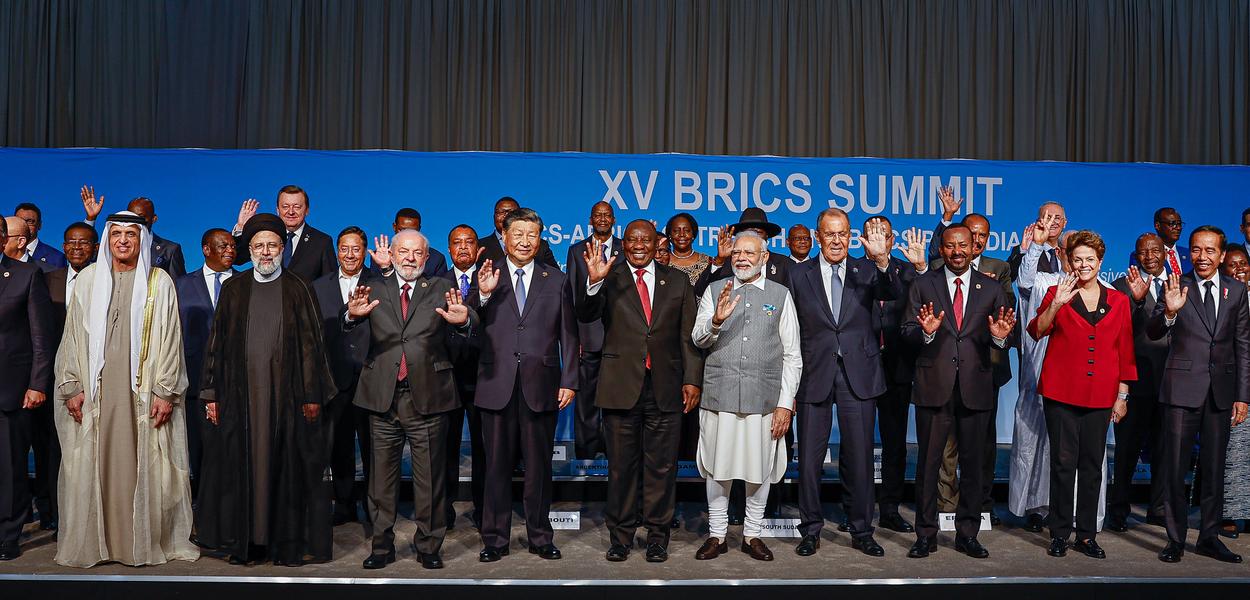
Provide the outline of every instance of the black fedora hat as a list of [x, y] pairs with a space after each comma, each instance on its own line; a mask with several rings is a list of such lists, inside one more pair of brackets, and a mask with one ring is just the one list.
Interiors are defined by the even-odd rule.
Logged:
[[758, 229], [764, 231], [766, 238], [774, 237], [780, 234], [782, 229], [779, 225], [769, 222], [766, 213], [761, 209], [757, 207], [750, 207], [742, 211], [739, 222], [733, 226], [733, 231], [737, 233], [747, 229]]

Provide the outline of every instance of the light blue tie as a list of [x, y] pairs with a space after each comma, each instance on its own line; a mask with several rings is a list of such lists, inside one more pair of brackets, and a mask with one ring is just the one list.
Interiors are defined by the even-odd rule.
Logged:
[[835, 324], [839, 322], [840, 318], [841, 300], [843, 289], [843, 285], [838, 276], [841, 265], [835, 264], [832, 266], [830, 282], [831, 310]]
[[469, 292], [469, 279], [467, 274], [460, 274], [460, 291], [463, 296], [467, 296]]
[[524, 273], [524, 269], [518, 268], [515, 272], [516, 276], [515, 289], [515, 294], [519, 313], [523, 313], [526, 300], [526, 291], [523, 277]]
[[220, 296], [221, 288], [221, 279], [222, 273], [217, 271], [214, 275], [214, 283], [213, 292], [212, 303], [215, 309], [218, 302]]

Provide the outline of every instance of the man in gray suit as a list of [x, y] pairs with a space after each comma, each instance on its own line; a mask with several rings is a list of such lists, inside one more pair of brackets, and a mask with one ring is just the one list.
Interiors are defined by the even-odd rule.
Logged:
[[373, 443], [369, 490], [369, 510], [374, 529], [371, 554], [364, 562], [365, 569], [379, 569], [394, 561], [394, 528], [403, 445], [407, 441], [410, 447], [414, 494], [414, 520], [418, 526], [412, 543], [422, 567], [433, 570], [444, 566], [439, 554], [446, 530], [445, 491], [446, 438], [450, 428], [449, 413], [459, 407], [448, 336], [465, 334], [477, 324], [477, 316], [464, 302], [455, 284], [442, 278], [428, 279], [421, 276], [428, 253], [428, 239], [413, 229], [397, 233], [390, 247], [395, 273], [369, 287], [357, 287], [344, 308], [343, 323], [346, 331], [365, 323], [370, 327], [370, 350], [360, 376], [354, 404], [370, 412], [370, 431]]

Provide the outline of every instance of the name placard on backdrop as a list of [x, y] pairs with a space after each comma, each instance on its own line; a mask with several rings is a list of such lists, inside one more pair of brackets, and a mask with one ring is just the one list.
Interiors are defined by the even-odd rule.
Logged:
[[776, 538], [799, 538], [801, 535], [798, 528], [801, 519], [764, 519], [762, 525], [762, 531], [759, 537]]
[[557, 530], [579, 530], [581, 526], [581, 519], [580, 512], [574, 511], [551, 511], [549, 514], [552, 529]]
[[[939, 514], [939, 530], [948, 532], [956, 530], [955, 522], [955, 513], [950, 513], [944, 512]], [[992, 530], [992, 526], [990, 518], [990, 513], [984, 511], [981, 516], [980, 531], [988, 531]]]

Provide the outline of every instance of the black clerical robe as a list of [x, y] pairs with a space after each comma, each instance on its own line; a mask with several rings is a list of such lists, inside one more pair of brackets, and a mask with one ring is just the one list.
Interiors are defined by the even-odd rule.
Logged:
[[[204, 410], [204, 401], [218, 402], [219, 425], [206, 424], [203, 433], [203, 460], [192, 541], [203, 547], [247, 559], [250, 543], [264, 542], [268, 558], [283, 565], [325, 561], [331, 559], [332, 535], [329, 488], [322, 478], [328, 462], [330, 428], [322, 417], [309, 424], [301, 413], [304, 404], [324, 405], [337, 393], [325, 355], [319, 311], [307, 283], [285, 273], [272, 283], [258, 283], [250, 270], [230, 279], [223, 285], [205, 356], [200, 399], [194, 410]], [[249, 376], [249, 354], [256, 355], [252, 333], [258, 321], [252, 314], [253, 296], [272, 284], [282, 286], [271, 314], [281, 334], [268, 337], [275, 350], [267, 382], [268, 398], [259, 399], [255, 371]], [[256, 452], [268, 456], [265, 465], [257, 465], [252, 447], [258, 443], [252, 424], [264, 421], [270, 430], [267, 447]], [[257, 471], [268, 468], [267, 491], [255, 483]], [[256, 522], [266, 523], [265, 534], [257, 541], [254, 531]], [[257, 515], [257, 506], [268, 506], [267, 514]], [[257, 492], [267, 496], [258, 503]], [[258, 410], [265, 418], [256, 420]]]

